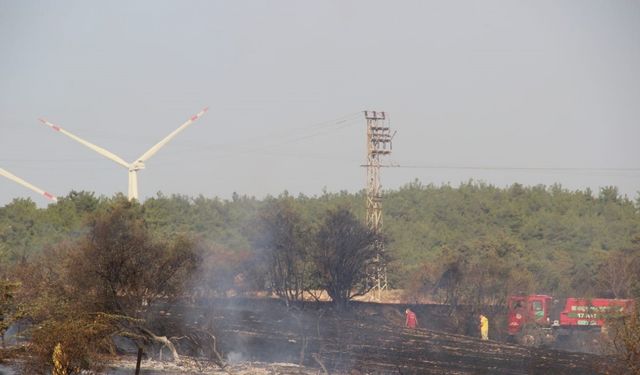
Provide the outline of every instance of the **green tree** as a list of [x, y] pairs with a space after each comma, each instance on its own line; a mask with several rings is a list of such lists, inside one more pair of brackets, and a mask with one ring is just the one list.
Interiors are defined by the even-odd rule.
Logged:
[[0, 210], [0, 242], [8, 257], [8, 261], [12, 263], [26, 263], [36, 250], [38, 246], [45, 238], [41, 235], [44, 222], [40, 219], [41, 211], [39, 211], [34, 202], [29, 199], [14, 199], [11, 203], [7, 205]]

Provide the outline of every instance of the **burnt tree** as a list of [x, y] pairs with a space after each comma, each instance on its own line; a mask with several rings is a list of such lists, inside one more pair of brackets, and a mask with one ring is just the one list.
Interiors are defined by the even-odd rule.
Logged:
[[289, 201], [284, 200], [274, 202], [266, 206], [261, 215], [258, 234], [256, 241], [256, 247], [262, 250], [269, 266], [268, 273], [271, 288], [278, 296], [286, 301], [287, 305], [292, 301], [302, 300], [304, 290], [308, 289], [310, 269], [309, 254], [309, 229], [303, 220], [296, 212]]
[[83, 369], [92, 368], [102, 360], [101, 353], [115, 351], [112, 337], [119, 335], [134, 339], [139, 346], [169, 347], [175, 360], [178, 356], [173, 344], [165, 337], [154, 334], [149, 327], [154, 317], [149, 309], [155, 301], [180, 296], [184, 286], [199, 258], [194, 241], [187, 237], [180, 237], [169, 243], [156, 241], [149, 233], [144, 222], [140, 205], [122, 198], [114, 200], [109, 206], [93, 215], [87, 224], [87, 230], [84, 236], [74, 241], [63, 242], [45, 249], [41, 257], [28, 266], [22, 276], [21, 301], [26, 306], [25, 315], [36, 324], [32, 338], [33, 356], [28, 363], [29, 373], [46, 373], [53, 348], [60, 347], [65, 359], [65, 368]]
[[317, 274], [317, 279], [321, 287], [325, 289], [335, 304], [343, 307], [351, 299], [356, 296], [363, 295], [370, 290], [373, 284], [369, 282], [372, 267], [376, 254], [375, 242], [377, 237], [371, 230], [357, 220], [353, 213], [343, 207], [336, 210], [329, 211], [317, 234], [313, 258]]
[[198, 257], [194, 241], [187, 237], [178, 237], [171, 243], [155, 241], [151, 236], [142, 217], [141, 206], [127, 201], [118, 201], [105, 212], [96, 214], [90, 221], [88, 234], [70, 256], [78, 271], [70, 274], [70, 283], [94, 304], [93, 308], [105, 312], [116, 313], [143, 319], [148, 307], [158, 299], [174, 296], [180, 293], [184, 284], [197, 264]]

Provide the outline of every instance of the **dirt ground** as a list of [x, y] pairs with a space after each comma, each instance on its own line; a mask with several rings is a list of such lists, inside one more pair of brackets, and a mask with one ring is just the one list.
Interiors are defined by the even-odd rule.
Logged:
[[[280, 301], [269, 299], [230, 298], [214, 300], [198, 304], [177, 304], [164, 306], [158, 313], [157, 329], [170, 336], [184, 335], [189, 330], [204, 330], [214, 333], [217, 339], [217, 351], [228, 361], [239, 363], [255, 362], [268, 363], [292, 363], [314, 369], [317, 373], [350, 374], [600, 374], [615, 363], [612, 358], [591, 354], [529, 348], [498, 341], [482, 341], [473, 337], [450, 332], [462, 323], [450, 321], [448, 307], [436, 305], [417, 305], [411, 307], [418, 315], [420, 329], [405, 330], [403, 312], [407, 305], [356, 302], [349, 310], [336, 310], [326, 303], [308, 303], [287, 307]], [[468, 325], [471, 332], [475, 327], [475, 321]]]
[[[159, 347], [147, 348], [142, 363], [142, 374], [239, 374], [296, 374], [300, 375], [321, 374], [347, 375], [418, 374], [582, 374], [623, 374], [610, 370], [619, 365], [610, 357], [581, 353], [523, 347], [496, 340], [482, 341], [477, 338], [475, 322], [453, 321], [448, 306], [436, 305], [411, 305], [419, 320], [419, 329], [404, 329], [404, 310], [408, 305], [356, 302], [348, 309], [337, 310], [327, 303], [306, 303], [288, 307], [279, 300], [264, 298], [236, 298], [209, 299], [198, 303], [183, 302], [159, 305], [153, 312], [154, 321], [152, 327], [156, 333], [170, 337], [176, 345], [181, 356], [179, 361], [172, 362], [168, 351]], [[133, 374], [135, 367], [136, 345], [123, 339], [118, 345], [122, 355], [109, 359], [102, 374], [116, 375]], [[15, 364], [4, 362], [0, 374], [12, 374]], [[455, 333], [468, 330], [472, 336]], [[493, 334], [492, 339], [500, 334], [494, 327]], [[227, 365], [223, 370], [219, 364]]]
[[[140, 373], [144, 375], [167, 375], [171, 374], [190, 375], [198, 375], [202, 374], [213, 375], [272, 375], [276, 374], [283, 375], [317, 375], [319, 370], [312, 368], [307, 368], [296, 364], [286, 363], [247, 362], [230, 365], [223, 370], [217, 365], [202, 359], [188, 358], [183, 358], [178, 362], [164, 362], [152, 360], [146, 360], [141, 363], [141, 369]], [[108, 362], [108, 367], [101, 373], [105, 375], [130, 375], [135, 373], [136, 357], [123, 357]]]

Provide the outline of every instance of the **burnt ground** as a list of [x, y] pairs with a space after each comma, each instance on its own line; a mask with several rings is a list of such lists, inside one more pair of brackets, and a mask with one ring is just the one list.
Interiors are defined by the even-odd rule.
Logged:
[[[191, 331], [207, 330], [217, 337], [217, 350], [227, 361], [236, 362], [258, 361], [267, 363], [284, 362], [314, 367], [321, 373], [364, 374], [600, 374], [615, 363], [612, 358], [592, 354], [567, 352], [554, 350], [529, 348], [497, 341], [481, 341], [475, 338], [445, 331], [458, 328], [462, 324], [473, 327], [473, 322], [453, 322], [446, 307], [437, 305], [424, 305], [412, 307], [417, 313], [422, 328], [411, 330], [403, 328], [405, 305], [354, 303], [349, 310], [337, 310], [324, 303], [308, 303], [287, 308], [281, 301], [270, 299], [251, 299], [234, 298], [214, 300], [194, 305], [185, 303], [164, 306], [157, 311], [156, 330], [160, 333], [176, 337], [183, 336]], [[198, 348], [191, 348], [192, 355], [198, 355]], [[181, 348], [186, 352], [190, 350], [187, 345]]]

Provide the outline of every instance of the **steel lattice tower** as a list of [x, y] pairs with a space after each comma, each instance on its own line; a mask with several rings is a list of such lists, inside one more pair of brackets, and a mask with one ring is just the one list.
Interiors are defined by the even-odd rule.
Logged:
[[382, 290], [387, 288], [387, 278], [386, 267], [383, 256], [384, 250], [384, 243], [380, 238], [383, 226], [382, 213], [382, 193], [380, 179], [381, 158], [391, 153], [392, 147], [392, 136], [390, 132], [389, 120], [386, 112], [366, 111], [364, 112], [367, 124], [367, 165], [366, 225], [378, 236], [375, 245], [377, 249], [377, 253], [375, 261], [374, 287], [377, 299], [380, 299]]

